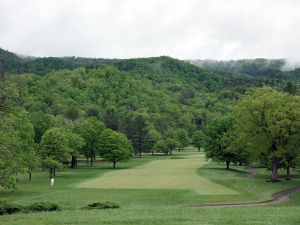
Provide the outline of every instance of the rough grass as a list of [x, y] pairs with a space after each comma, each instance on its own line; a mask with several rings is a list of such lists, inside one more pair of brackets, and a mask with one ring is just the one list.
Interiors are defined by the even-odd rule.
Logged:
[[179, 208], [170, 207], [166, 208], [159, 208], [149, 209], [141, 208], [103, 210], [80, 211], [76, 210], [74, 211], [68, 210], [57, 213], [22, 214], [13, 216], [5, 216], [0, 218], [3, 225], [18, 225], [22, 224], [39, 225], [54, 225], [69, 224], [87, 225], [91, 224], [118, 225], [199, 225], [282, 225], [298, 225], [300, 220], [299, 207], [251, 207], [229, 208], [220, 208], [216, 209], [210, 208], [204, 208], [198, 209], [192, 208]]
[[[257, 177], [249, 180], [247, 171], [242, 167], [234, 166], [228, 171], [224, 169], [225, 165], [205, 161], [202, 153], [184, 153], [173, 155], [181, 158], [173, 159], [168, 156], [145, 156], [141, 159], [135, 158], [126, 163], [121, 163], [117, 170], [113, 170], [111, 164], [104, 162], [98, 162], [91, 168], [82, 163], [76, 170], [68, 169], [58, 172], [55, 181], [55, 186], [51, 187], [49, 183], [48, 171], [34, 173], [32, 182], [28, 182], [26, 175], [19, 177], [18, 190], [14, 192], [0, 189], [0, 200], [5, 199], [12, 202], [26, 205], [38, 201], [49, 201], [57, 203], [63, 209], [59, 212], [51, 213], [34, 213], [0, 217], [0, 225], [20, 225], [27, 224], [34, 225], [53, 224], [57, 225], [64, 224], [110, 224], [133, 225], [137, 224], [158, 225], [204, 224], [209, 225], [222, 224], [239, 225], [243, 224], [250, 225], [295, 225], [300, 223], [300, 193], [293, 194], [291, 200], [287, 203], [261, 207], [209, 208], [188, 208], [184, 206], [191, 205], [214, 203], [248, 202], [255, 200], [268, 199], [273, 192], [292, 187], [300, 184], [300, 179], [298, 171], [292, 171], [295, 180], [275, 183], [266, 182], [269, 178], [270, 171], [263, 169], [257, 169]], [[123, 172], [130, 171], [131, 181], [136, 180], [141, 168], [148, 172], [142, 175], [155, 180], [151, 175], [154, 169], [157, 176], [162, 176], [155, 184], [159, 184], [160, 179], [167, 179], [164, 173], [173, 176], [172, 181], [182, 185], [181, 181], [176, 180], [175, 177], [182, 178], [186, 176], [199, 179], [207, 184], [234, 192], [239, 194], [220, 194], [223, 190], [215, 190], [216, 195], [201, 193], [201, 189], [197, 187], [200, 192], [198, 193], [192, 189], [163, 189], [155, 187], [153, 189], [143, 188], [136, 189], [130, 188], [126, 189], [122, 187], [116, 188], [84, 188], [79, 186], [93, 180], [101, 179], [110, 173], [117, 173], [123, 177]], [[121, 207], [120, 209], [103, 211], [99, 210], [84, 211], [79, 208], [96, 201], [110, 201], [118, 203]], [[152, 164], [151, 170], [147, 167]]]
[[158, 160], [150, 162], [144, 165], [126, 170], [120, 170], [112, 171], [94, 179], [79, 184], [79, 187], [84, 188], [95, 188], [118, 189], [157, 189], [180, 190], [192, 190], [202, 195], [213, 195], [238, 194], [238, 192], [219, 184], [213, 183], [208, 179], [197, 174], [197, 168], [201, 167], [206, 164], [203, 157], [198, 154], [196, 155], [190, 155], [190, 157], [179, 159], [169, 159], [162, 161]]

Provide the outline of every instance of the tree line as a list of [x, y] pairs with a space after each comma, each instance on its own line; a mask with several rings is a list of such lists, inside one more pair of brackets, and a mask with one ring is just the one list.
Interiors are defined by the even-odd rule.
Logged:
[[[111, 65], [102, 65], [96, 68], [78, 68], [74, 70], [64, 70], [51, 72], [42, 76], [33, 74], [9, 75], [2, 73], [0, 85], [0, 158], [0, 185], [7, 187], [14, 187], [16, 174], [27, 172], [30, 179], [32, 171], [38, 168], [48, 169], [51, 176], [55, 176], [56, 171], [65, 163], [69, 163], [72, 168], [76, 168], [78, 156], [84, 156], [91, 167], [98, 156], [111, 162], [114, 168], [120, 161], [128, 160], [133, 154], [141, 158], [143, 153], [153, 154], [157, 152], [170, 155], [176, 149], [181, 150], [192, 143], [199, 151], [203, 148], [207, 157], [222, 162], [226, 162], [227, 168], [233, 163], [245, 164], [253, 162], [258, 162], [274, 170], [273, 181], [277, 180], [276, 175], [277, 168], [284, 168], [288, 171], [297, 164], [298, 150], [297, 115], [299, 113], [297, 88], [294, 82], [283, 82], [274, 89], [264, 87], [256, 90], [262, 83], [251, 83], [251, 87], [246, 86], [237, 78], [239, 86], [235, 86], [237, 80], [215, 74], [215, 72], [198, 68], [188, 63], [167, 57], [143, 59], [118, 60]], [[261, 119], [261, 128], [257, 127], [259, 119]]]

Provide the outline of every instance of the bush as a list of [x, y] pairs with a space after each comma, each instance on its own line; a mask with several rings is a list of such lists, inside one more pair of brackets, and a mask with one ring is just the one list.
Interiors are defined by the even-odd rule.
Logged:
[[9, 214], [14, 214], [22, 211], [23, 209], [23, 207], [17, 204], [6, 202], [8, 201], [0, 201], [0, 215]]
[[83, 209], [87, 210], [96, 209], [111, 209], [120, 208], [119, 204], [112, 202], [107, 201], [103, 202], [97, 202], [89, 204], [86, 206], [81, 209]]
[[37, 202], [32, 204], [25, 208], [29, 211], [34, 212], [51, 211], [58, 211], [60, 209], [58, 205], [54, 203], [48, 202]]

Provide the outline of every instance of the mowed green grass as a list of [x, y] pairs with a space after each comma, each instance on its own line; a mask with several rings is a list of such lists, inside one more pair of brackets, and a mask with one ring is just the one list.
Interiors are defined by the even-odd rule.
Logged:
[[299, 207], [292, 206], [282, 207], [273, 207], [267, 206], [265, 207], [251, 207], [217, 208], [178, 208], [174, 207], [140, 208], [109, 210], [93, 210], [89, 211], [75, 210], [68, 210], [60, 212], [50, 213], [22, 214], [11, 216], [5, 216], [0, 219], [0, 224], [9, 225], [84, 225], [96, 225], [100, 224], [107, 225], [299, 225], [300, 218]]
[[99, 177], [89, 180], [78, 185], [81, 188], [96, 188], [119, 189], [156, 189], [179, 190], [191, 190], [203, 195], [225, 195], [240, 194], [234, 190], [213, 182], [206, 178], [197, 174], [197, 169], [207, 164], [202, 154], [196, 154], [178, 159], [156, 160], [140, 166], [126, 170], [119, 170], [106, 173]]
[[[27, 204], [38, 201], [49, 201], [58, 203], [62, 208], [61, 212], [20, 214], [0, 217], [0, 225], [29, 225], [92, 224], [107, 224], [133, 225], [137, 224], [154, 225], [174, 225], [191, 224], [218, 225], [222, 224], [229, 225], [298, 225], [300, 220], [300, 193], [293, 194], [290, 201], [282, 204], [258, 207], [208, 208], [191, 208], [186, 206], [214, 203], [248, 202], [269, 199], [274, 192], [299, 185], [300, 181], [299, 171], [292, 170], [293, 181], [284, 181], [284, 171], [280, 171], [282, 182], [276, 183], [265, 182], [269, 179], [270, 172], [262, 168], [257, 170], [258, 174], [255, 178], [249, 180], [246, 168], [233, 165], [231, 170], [227, 171], [224, 164], [219, 164], [204, 160], [204, 153], [188, 152], [179, 153], [175, 152], [175, 156], [144, 156], [140, 159], [134, 158], [128, 162], [119, 164], [117, 169], [112, 169], [112, 164], [104, 162], [97, 163], [92, 168], [82, 163], [74, 170], [67, 168], [57, 173], [55, 186], [51, 187], [49, 183], [48, 171], [34, 173], [32, 182], [28, 182], [26, 175], [19, 177], [18, 190], [14, 192], [0, 189], [0, 200], [5, 199], [16, 203]], [[94, 188], [81, 186], [93, 181], [103, 182], [103, 178], [108, 179], [113, 174], [118, 174], [110, 185], [116, 185], [119, 179], [125, 179], [124, 172], [129, 173], [134, 184], [127, 188], [121, 187], [108, 188], [98, 187]], [[79, 209], [83, 206], [92, 202], [105, 200], [118, 202], [122, 208], [114, 210], [95, 210], [87, 211]], [[204, 182], [207, 188], [218, 187], [213, 195], [208, 191], [202, 191], [203, 187], [195, 187], [177, 180], [186, 178], [185, 176]], [[143, 175], [144, 179], [152, 179], [152, 183], [157, 182], [154, 188], [146, 188], [136, 187], [140, 182], [137, 175], [141, 169], [146, 171]], [[170, 180], [157, 187], [163, 179], [167, 179], [164, 174], [173, 175], [172, 181], [178, 184], [177, 188], [171, 188]], [[168, 189], [161, 186], [169, 185]], [[151, 177], [152, 172], [157, 174]], [[229, 194], [228, 190], [235, 194]]]

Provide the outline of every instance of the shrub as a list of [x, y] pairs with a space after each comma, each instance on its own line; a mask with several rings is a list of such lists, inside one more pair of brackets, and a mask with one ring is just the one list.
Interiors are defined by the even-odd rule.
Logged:
[[23, 209], [24, 208], [20, 205], [12, 203], [10, 203], [6, 201], [0, 201], [0, 215], [9, 214], [14, 214], [22, 211]]
[[184, 159], [184, 157], [180, 156], [172, 156], [174, 157], [170, 157], [170, 159]]
[[81, 209], [83, 209], [87, 210], [96, 209], [111, 209], [120, 208], [119, 204], [112, 202], [107, 201], [103, 202], [97, 202], [89, 204], [86, 206]]
[[46, 202], [37, 202], [32, 204], [25, 208], [29, 211], [34, 212], [51, 211], [58, 211], [60, 209], [58, 205], [56, 203]]

